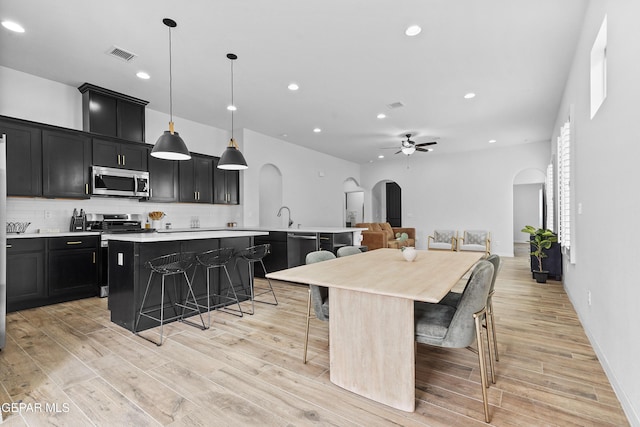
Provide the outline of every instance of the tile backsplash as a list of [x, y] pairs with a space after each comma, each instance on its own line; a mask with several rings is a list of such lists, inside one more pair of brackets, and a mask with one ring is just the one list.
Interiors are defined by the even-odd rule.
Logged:
[[152, 211], [163, 211], [166, 215], [161, 221], [161, 227], [165, 227], [166, 223], [171, 223], [171, 228], [191, 228], [192, 224], [199, 223], [200, 228], [215, 227], [223, 227], [229, 222], [234, 222], [242, 226], [242, 209], [240, 205], [224, 205], [177, 203], [154, 203], [140, 202], [136, 199], [94, 197], [84, 200], [25, 198], [7, 197], [7, 222], [17, 221], [32, 222], [26, 233], [34, 233], [41, 229], [48, 230], [68, 231], [71, 217], [74, 209], [83, 209], [88, 213], [119, 213], [142, 214], [146, 220], [148, 213]]

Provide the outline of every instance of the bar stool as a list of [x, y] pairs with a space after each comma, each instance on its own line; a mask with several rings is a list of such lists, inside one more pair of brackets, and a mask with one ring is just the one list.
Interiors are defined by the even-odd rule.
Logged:
[[[189, 279], [186, 271], [194, 265], [194, 253], [190, 252], [183, 253], [175, 253], [158, 257], [150, 260], [145, 263], [145, 267], [150, 268], [151, 271], [133, 331], [137, 335], [159, 346], [163, 344], [163, 328], [164, 324], [175, 320], [179, 320], [183, 322], [202, 329], [206, 329], [202, 316], [198, 308], [189, 307], [187, 304], [190, 296], [195, 302], [195, 296]], [[187, 295], [183, 304], [172, 300], [171, 296], [167, 294], [170, 303], [174, 310], [175, 315], [171, 317], [165, 318], [165, 278], [168, 276], [174, 276], [174, 292], [177, 301], [179, 298], [176, 285], [176, 276], [183, 275], [187, 285]], [[160, 323], [160, 339], [159, 343], [139, 334], [138, 327], [141, 316], [144, 316]], [[154, 275], [155, 274], [161, 274], [161, 295], [160, 306], [157, 308], [152, 307], [144, 309]], [[198, 313], [203, 326], [184, 319], [185, 309]], [[183, 309], [179, 315], [178, 313], [177, 306]], [[159, 317], [150, 313], [159, 312]]]
[[[263, 262], [263, 258], [270, 253], [270, 244], [263, 244], [261, 245], [252, 246], [237, 252], [236, 255], [235, 268], [241, 280], [243, 279], [238, 268], [238, 261], [241, 259], [245, 260], [248, 264], [249, 280], [249, 294], [241, 293], [236, 294], [239, 296], [250, 298], [252, 306], [251, 313], [247, 312], [247, 314], [253, 315], [255, 311], [255, 302], [273, 305], [278, 305], [278, 302], [269, 279], [265, 277], [268, 284], [268, 288], [257, 288], [260, 292], [256, 294], [254, 287], [254, 278], [251, 272], [251, 264], [259, 262], [266, 276], [267, 272]], [[266, 294], [269, 293], [273, 294], [274, 302], [263, 301], [254, 299], [258, 296]]]
[[[195, 304], [188, 302], [184, 305], [192, 304], [199, 309], [207, 309], [208, 325], [209, 328], [211, 324], [210, 313], [211, 309], [220, 309], [242, 318], [243, 314], [237, 294], [227, 268], [227, 264], [234, 257], [234, 249], [230, 248], [221, 248], [200, 253], [195, 256], [197, 263], [192, 278], [192, 283], [198, 267], [202, 266], [206, 271], [207, 288], [206, 305], [197, 302], [203, 298], [197, 298]], [[228, 280], [229, 286], [225, 295], [215, 293], [211, 293], [211, 281], [210, 274], [212, 270], [217, 268], [222, 268]], [[237, 304], [238, 310], [227, 308], [231, 303]], [[211, 304], [211, 297], [217, 298], [216, 303]]]

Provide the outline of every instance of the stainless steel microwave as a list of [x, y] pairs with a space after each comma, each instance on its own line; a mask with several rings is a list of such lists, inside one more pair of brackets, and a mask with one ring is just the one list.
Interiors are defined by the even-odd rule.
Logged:
[[144, 171], [129, 170], [97, 166], [91, 166], [92, 186], [92, 195], [108, 196], [131, 197], [140, 198], [149, 197], [149, 173]]

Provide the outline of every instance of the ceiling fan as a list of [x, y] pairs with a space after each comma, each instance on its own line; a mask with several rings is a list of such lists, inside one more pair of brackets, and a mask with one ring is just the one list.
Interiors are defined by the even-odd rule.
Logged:
[[[415, 141], [411, 140], [411, 134], [405, 134], [406, 140], [402, 140], [400, 150], [393, 154], [397, 154], [402, 153], [408, 156], [412, 154], [416, 151], [427, 152], [434, 150], [431, 148], [423, 148], [425, 147], [437, 144], [436, 141], [421, 143], [416, 144]], [[396, 147], [388, 147], [391, 148], [398, 148]]]

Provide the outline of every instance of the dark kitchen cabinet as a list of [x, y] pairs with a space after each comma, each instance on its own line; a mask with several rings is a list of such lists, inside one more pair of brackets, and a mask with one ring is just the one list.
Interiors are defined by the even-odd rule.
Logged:
[[235, 170], [229, 170], [219, 169], [217, 166], [220, 158], [214, 158], [213, 163], [213, 194], [214, 198], [213, 203], [218, 204], [239, 204], [239, 171]]
[[43, 184], [43, 197], [78, 198], [89, 198], [89, 184], [90, 180], [89, 169], [91, 162], [91, 139], [87, 136], [77, 132], [54, 130], [46, 130], [42, 131], [42, 148], [43, 160], [42, 164]]
[[[266, 236], [256, 236], [254, 239], [255, 245], [270, 244], [270, 254], [264, 257], [263, 262], [268, 273], [281, 270], [288, 268], [287, 241], [287, 232], [276, 232], [272, 231]], [[255, 269], [255, 277], [264, 277], [264, 273], [260, 267]]]
[[179, 170], [178, 161], [166, 160], [153, 157], [148, 155], [148, 165], [150, 180], [150, 196], [146, 201], [159, 202], [175, 202], [179, 201]]
[[41, 139], [42, 131], [38, 127], [9, 120], [0, 120], [0, 134], [6, 134], [7, 164], [7, 196], [29, 196], [33, 197], [42, 196], [42, 144]]
[[6, 270], [7, 278], [6, 282], [7, 312], [31, 308], [45, 304], [47, 295], [45, 277], [45, 239], [37, 238], [22, 238], [20, 239], [7, 239], [7, 266]]
[[72, 295], [77, 297], [93, 295], [97, 295], [99, 281], [98, 268], [98, 257], [100, 246], [100, 238], [96, 236], [69, 236], [71, 237], [50, 238], [48, 244], [48, 290], [50, 296], [67, 296]]
[[116, 137], [132, 141], [145, 142], [145, 107], [149, 102], [87, 83], [78, 88], [82, 94], [83, 112], [83, 131]]
[[143, 171], [148, 171], [147, 163], [148, 149], [145, 145], [139, 145], [131, 143], [111, 141], [106, 139], [93, 138], [92, 145], [92, 164], [102, 166]]
[[179, 165], [179, 175], [180, 197], [180, 202], [207, 203], [212, 203], [212, 187], [213, 177], [212, 173], [213, 165], [212, 159], [209, 157], [198, 155], [192, 153], [191, 159], [186, 161], [181, 161]]

